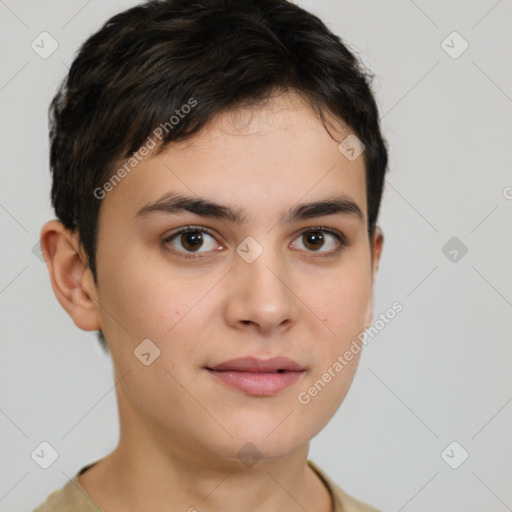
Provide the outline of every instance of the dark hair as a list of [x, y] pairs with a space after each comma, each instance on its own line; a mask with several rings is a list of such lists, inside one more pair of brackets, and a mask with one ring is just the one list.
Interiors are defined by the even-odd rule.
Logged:
[[[66, 228], [78, 232], [92, 275], [97, 283], [95, 255], [101, 198], [96, 192], [114, 173], [119, 162], [128, 160], [142, 145], [156, 128], [168, 122], [177, 109], [194, 98], [197, 104], [174, 125], [163, 133], [158, 151], [163, 150], [169, 142], [185, 140], [206, 126], [220, 112], [265, 101], [276, 92], [293, 90], [305, 98], [326, 126], [325, 111], [346, 123], [364, 145], [368, 210], [368, 233], [373, 234], [378, 216], [388, 159], [385, 139], [381, 136], [377, 107], [370, 88], [371, 76], [338, 37], [331, 32], [319, 18], [286, 0], [152, 0], [115, 15], [84, 43], [50, 106], [50, 164], [53, 180], [51, 196], [56, 215]], [[100, 344], [109, 352], [103, 336], [99, 330]]]

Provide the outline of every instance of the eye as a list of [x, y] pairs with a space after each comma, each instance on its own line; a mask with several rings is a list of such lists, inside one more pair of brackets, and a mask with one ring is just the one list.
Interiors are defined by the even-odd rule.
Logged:
[[[163, 243], [171, 246], [176, 253], [181, 257], [190, 258], [195, 258], [200, 257], [199, 254], [215, 250], [218, 246], [214, 237], [206, 228], [199, 226], [186, 226], [165, 239]], [[300, 236], [295, 240], [300, 240], [299, 249], [312, 253], [319, 253], [323, 255], [332, 255], [342, 250], [347, 244], [344, 235], [338, 231], [322, 227], [315, 227], [302, 232]]]
[[218, 245], [211, 233], [205, 228], [197, 226], [188, 226], [183, 228], [165, 239], [164, 243], [172, 246], [177, 252], [181, 253], [180, 256], [191, 258], [197, 257], [189, 253], [200, 253], [214, 250]]
[[[337, 253], [347, 245], [345, 238], [341, 233], [331, 229], [318, 227], [309, 229], [301, 233], [301, 235], [295, 240], [299, 240], [307, 252], [317, 252], [329, 254]], [[322, 251], [319, 249], [324, 249], [324, 248], [328, 248]]]

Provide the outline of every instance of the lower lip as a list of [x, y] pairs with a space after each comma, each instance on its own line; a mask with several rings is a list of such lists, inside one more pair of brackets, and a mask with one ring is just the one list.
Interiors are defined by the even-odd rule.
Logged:
[[271, 396], [283, 390], [297, 382], [302, 377], [303, 371], [287, 371], [280, 373], [240, 372], [242, 371], [218, 371], [207, 369], [211, 374], [230, 386], [251, 395], [260, 396]]

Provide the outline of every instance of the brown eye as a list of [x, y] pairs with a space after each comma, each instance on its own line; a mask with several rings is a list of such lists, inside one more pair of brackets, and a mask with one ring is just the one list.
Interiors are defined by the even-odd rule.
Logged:
[[317, 253], [324, 255], [330, 255], [339, 251], [347, 244], [343, 235], [337, 231], [325, 228], [314, 228], [303, 232], [296, 240], [300, 240], [303, 247], [298, 247], [307, 251], [308, 252]]
[[200, 248], [203, 243], [203, 234], [198, 231], [190, 231], [185, 233], [181, 233], [179, 239], [183, 247], [188, 251], [196, 251]]
[[174, 250], [176, 252], [185, 257], [194, 257], [186, 253], [196, 253], [201, 254], [212, 250], [216, 248], [218, 244], [212, 235], [205, 228], [189, 226], [175, 233], [164, 240], [164, 244], [169, 244]]
[[319, 231], [311, 232], [312, 231], [302, 234], [304, 245], [309, 249], [316, 250], [320, 248], [324, 245], [325, 241], [323, 234]]

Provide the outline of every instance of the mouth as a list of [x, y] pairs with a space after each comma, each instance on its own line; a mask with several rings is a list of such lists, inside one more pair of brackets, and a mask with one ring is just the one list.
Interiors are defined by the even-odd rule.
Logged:
[[230, 360], [215, 366], [205, 368], [213, 377], [223, 384], [253, 396], [270, 396], [274, 395], [296, 383], [306, 371], [304, 367], [293, 361], [287, 358], [277, 357], [266, 360], [262, 360], [251, 357]]
[[271, 372], [248, 372], [224, 370], [215, 370], [207, 368], [210, 374], [224, 384], [230, 387], [254, 396], [272, 396], [289, 387], [296, 383], [303, 375], [304, 371], [293, 371], [283, 370]]
[[285, 357], [275, 357], [265, 360], [250, 356], [240, 358], [232, 359], [216, 365], [207, 368], [212, 370], [225, 371], [259, 372], [269, 373], [291, 371], [302, 371], [306, 369], [297, 362]]

